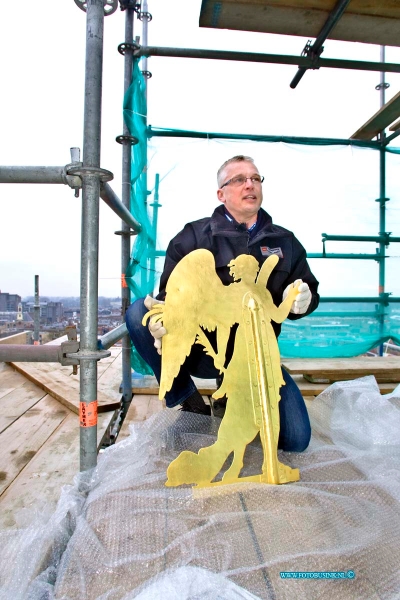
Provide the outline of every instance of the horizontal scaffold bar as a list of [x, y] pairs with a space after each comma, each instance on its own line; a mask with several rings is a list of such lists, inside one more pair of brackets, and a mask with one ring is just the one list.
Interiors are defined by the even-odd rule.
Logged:
[[330, 235], [322, 232], [322, 241], [354, 241], [375, 242], [379, 243], [388, 244], [392, 242], [400, 242], [400, 237], [392, 237], [389, 233], [385, 235], [371, 236], [358, 236], [336, 235]]
[[384, 255], [374, 254], [356, 254], [348, 253], [350, 254], [340, 253], [307, 253], [307, 258], [338, 259], [352, 259], [361, 260], [359, 259], [366, 260], [376, 260], [378, 261], [383, 260], [388, 257]]
[[323, 138], [299, 136], [286, 136], [251, 134], [221, 133], [222, 132], [203, 132], [188, 130], [184, 130], [161, 128], [157, 128], [149, 126], [147, 129], [147, 135], [149, 138], [154, 137], [173, 137], [209, 139], [221, 139], [244, 140], [263, 142], [272, 142], [277, 143], [281, 142], [290, 144], [324, 146], [339, 145], [377, 149], [382, 149], [381, 143], [377, 141], [368, 141], [343, 138]]
[[[66, 166], [0, 166], [0, 183], [39, 184], [64, 184], [73, 186], [81, 187], [81, 178], [77, 175], [68, 175]], [[140, 223], [137, 222], [129, 211], [123, 204], [108, 183], [102, 183], [100, 195], [103, 200], [132, 230], [136, 234], [140, 232], [142, 228]]]
[[319, 317], [324, 318], [328, 317], [330, 318], [341, 317], [339, 318], [346, 317], [357, 317], [366, 318], [364, 317], [376, 318], [380, 316], [380, 312], [376, 311], [372, 312], [373, 311], [339, 311], [335, 312], [327, 311], [321, 311], [317, 310], [307, 316], [312, 317]]
[[0, 362], [12, 362], [16, 361], [27, 362], [61, 362], [61, 355], [60, 353], [61, 347], [56, 345], [27, 345], [5, 344], [0, 346]]
[[128, 331], [125, 322], [119, 326], [111, 331], [102, 336], [98, 341], [98, 346], [99, 350], [106, 350], [112, 346], [118, 341], [122, 339], [126, 335], [128, 335]]
[[400, 297], [394, 297], [384, 293], [384, 296], [370, 297], [329, 297], [325, 296], [320, 298], [320, 302], [330, 302], [357, 303], [361, 303], [365, 302], [370, 303], [381, 303], [385, 304], [395, 302], [400, 302]]
[[[328, 68], [336, 68], [382, 72], [382, 62], [361, 61], [343, 59], [311, 58], [304, 56], [284, 55], [274, 54], [258, 53], [204, 49], [179, 48], [148, 46], [142, 46], [133, 51], [134, 57], [151, 56], [181, 58], [189, 58], [252, 62], [293, 65], [310, 69], [317, 69], [321, 67]], [[385, 63], [384, 68], [386, 72], [391, 72], [400, 73], [400, 64], [394, 63]]]
[[0, 183], [19, 183], [34, 184], [38, 183], [45, 184], [67, 184], [65, 166], [0, 166]]

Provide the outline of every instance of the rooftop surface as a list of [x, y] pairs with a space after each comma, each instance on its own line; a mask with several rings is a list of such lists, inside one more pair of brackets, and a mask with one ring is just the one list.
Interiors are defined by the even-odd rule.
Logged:
[[[71, 368], [52, 363], [0, 363], [0, 446], [5, 449], [0, 458], [0, 529], [18, 527], [22, 508], [34, 511], [45, 505], [54, 507], [59, 499], [62, 487], [72, 482], [79, 469], [79, 375], [74, 375]], [[310, 401], [327, 388], [330, 383], [338, 379], [349, 379], [375, 373], [382, 395], [393, 391], [400, 379], [400, 357], [389, 357], [385, 359], [373, 358], [336, 360], [324, 359], [283, 360], [283, 363], [297, 382], [305, 399]], [[99, 449], [107, 430], [113, 423], [120, 405], [121, 396], [119, 389], [121, 382], [121, 348], [114, 345], [111, 349], [111, 356], [98, 363], [98, 400], [99, 404], [98, 445]], [[147, 377], [144, 384], [137, 380], [132, 403], [118, 436], [117, 443], [130, 435], [130, 425], [135, 422], [144, 421], [157, 412], [161, 411], [164, 405], [158, 398], [158, 385], [154, 378]], [[214, 381], [196, 380], [197, 387], [205, 397], [210, 396], [216, 388]]]

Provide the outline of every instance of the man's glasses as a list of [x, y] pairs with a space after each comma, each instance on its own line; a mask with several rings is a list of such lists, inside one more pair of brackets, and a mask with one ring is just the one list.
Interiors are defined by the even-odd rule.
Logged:
[[254, 186], [255, 185], [263, 183], [264, 179], [264, 177], [259, 175], [255, 175], [251, 177], [237, 176], [232, 178], [222, 185], [220, 189], [228, 185], [231, 185], [235, 187], [238, 187], [245, 184], [249, 178]]

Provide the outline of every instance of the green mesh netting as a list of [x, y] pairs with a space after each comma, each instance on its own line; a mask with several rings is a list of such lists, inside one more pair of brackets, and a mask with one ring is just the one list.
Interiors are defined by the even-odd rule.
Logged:
[[367, 303], [341, 303], [321, 302], [316, 311], [309, 316], [297, 321], [286, 320], [283, 324], [279, 342], [280, 354], [286, 358], [333, 358], [357, 356], [365, 353], [371, 349], [390, 339], [400, 345], [400, 303], [392, 303], [388, 306], [384, 307], [382, 313], [378, 305]]
[[[125, 95], [123, 109], [124, 120], [131, 135], [136, 137], [140, 141], [132, 147], [131, 174], [131, 202], [130, 209], [132, 214], [142, 227], [141, 231], [135, 238], [132, 250], [130, 263], [125, 275], [126, 281], [132, 293], [132, 301], [140, 298], [153, 291], [154, 280], [148, 276], [148, 264], [151, 248], [155, 245], [153, 228], [148, 215], [147, 206], [147, 156], [146, 123], [147, 108], [145, 92], [145, 82], [138, 65], [138, 61], [134, 61], [132, 83]], [[144, 374], [152, 374], [152, 370], [141, 358], [134, 347], [132, 347], [131, 358], [131, 365], [134, 371]]]
[[[355, 140], [278, 136], [224, 134], [146, 127], [146, 113], [145, 83], [136, 61], [133, 72], [133, 82], [125, 97], [124, 106], [124, 117], [130, 131], [140, 142], [132, 148], [132, 191], [131, 212], [142, 225], [143, 230], [135, 239], [130, 266], [125, 276], [135, 299], [153, 291], [154, 283], [155, 222], [149, 219], [147, 206], [148, 188], [147, 178], [149, 162], [147, 156], [149, 138], [190, 138], [179, 147], [173, 147], [173, 139], [168, 140], [168, 147], [163, 149], [170, 155], [163, 167], [163, 173], [173, 171], [181, 161], [185, 162], [191, 155], [190, 139], [201, 138], [206, 145], [203, 168], [208, 169], [207, 158], [211, 151], [210, 140], [226, 144], [221, 140], [237, 140], [242, 146], [248, 140], [267, 145], [286, 144], [293, 147], [318, 146], [321, 153], [323, 146], [352, 146], [351, 152], [377, 152], [379, 144], [373, 141], [364, 142]], [[335, 303], [321, 302], [319, 308], [310, 316], [297, 321], [287, 320], [283, 325], [279, 343], [282, 357], [300, 357], [319, 358], [347, 357], [360, 355], [390, 339], [396, 343], [400, 343], [400, 303], [394, 302], [382, 308], [371, 303]], [[165, 184], [164, 211], [189, 211], [186, 221], [204, 216], [195, 214], [200, 202], [183, 202], [177, 191], [188, 189], [184, 177], [191, 175], [193, 164], [188, 161], [183, 171], [179, 169], [179, 179]], [[132, 366], [136, 372], [149, 373], [149, 369], [133, 350]], [[372, 169], [369, 162], [363, 177], [370, 187], [369, 195], [373, 193], [368, 171]], [[378, 227], [377, 215], [372, 215], [373, 229], [367, 232], [370, 236]], [[400, 153], [400, 148], [386, 147], [387, 152], [395, 156]], [[205, 197], [197, 184], [194, 198]], [[344, 184], [350, 187], [358, 185], [349, 177]], [[366, 210], [366, 205], [354, 205], [354, 210]], [[313, 179], [318, 168], [313, 157]], [[332, 213], [328, 212], [325, 221], [332, 222]], [[161, 221], [160, 236], [165, 236], [164, 226]], [[207, 213], [202, 201], [200, 208]], [[365, 233], [356, 229], [356, 235]], [[151, 160], [157, 163], [154, 153]], [[179, 229], [169, 235], [168, 240]], [[230, 150], [231, 155], [239, 152]], [[392, 211], [391, 223], [395, 217]], [[294, 164], [299, 162], [299, 154]], [[326, 263], [323, 270], [328, 271]]]

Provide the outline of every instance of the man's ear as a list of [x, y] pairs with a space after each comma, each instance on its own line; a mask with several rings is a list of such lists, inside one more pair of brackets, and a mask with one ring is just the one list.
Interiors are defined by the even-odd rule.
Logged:
[[225, 203], [224, 191], [222, 189], [218, 189], [217, 192], [217, 194], [218, 200], [224, 203]]

